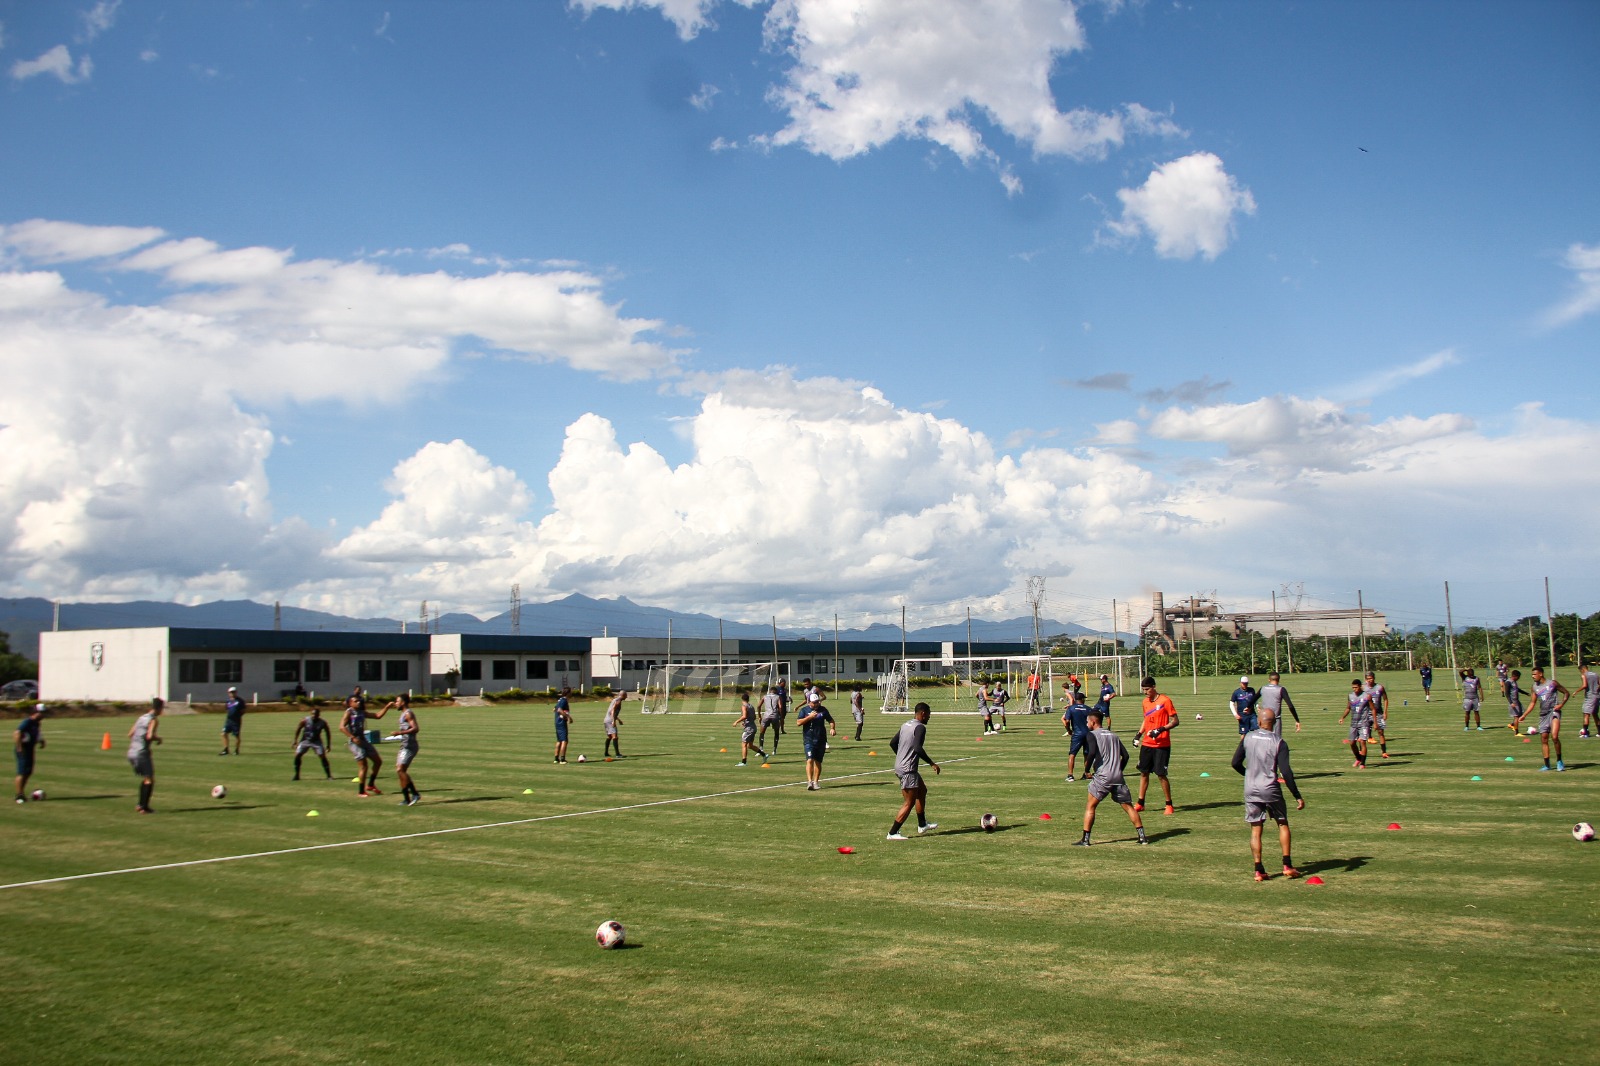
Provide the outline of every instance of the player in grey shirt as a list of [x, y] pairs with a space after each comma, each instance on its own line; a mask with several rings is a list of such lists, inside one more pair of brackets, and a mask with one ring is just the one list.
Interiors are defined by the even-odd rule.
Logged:
[[1593, 736], [1600, 731], [1600, 674], [1595, 671], [1592, 663], [1580, 663], [1579, 690], [1582, 694], [1582, 726], [1579, 738], [1585, 738]]
[[1255, 881], [1269, 880], [1262, 861], [1263, 831], [1265, 820], [1270, 817], [1279, 825], [1283, 877], [1294, 878], [1301, 876], [1291, 861], [1291, 836], [1280, 778], [1297, 800], [1297, 810], [1303, 810], [1305, 805], [1290, 766], [1288, 745], [1274, 729], [1276, 712], [1266, 707], [1260, 713], [1260, 727], [1242, 737], [1232, 759], [1231, 766], [1244, 777], [1244, 797], [1247, 822], [1250, 826]]
[[928, 703], [918, 702], [913, 711], [913, 718], [904, 723], [889, 743], [896, 756], [894, 768], [900, 782], [903, 800], [887, 838], [892, 841], [909, 839], [899, 832], [914, 806], [917, 815], [919, 835], [937, 828], [937, 823], [927, 822], [925, 814], [926, 786], [918, 771], [921, 761], [931, 765], [936, 776], [941, 772], [940, 767], [924, 750], [927, 721], [932, 713]]
[[1137, 832], [1137, 844], [1148, 844], [1140, 815], [1133, 803], [1133, 797], [1125, 781], [1124, 770], [1130, 756], [1120, 737], [1110, 730], [1101, 728], [1101, 716], [1099, 711], [1091, 709], [1088, 716], [1089, 734], [1095, 761], [1094, 775], [1089, 784], [1084, 816], [1083, 835], [1075, 846], [1089, 846], [1098, 803], [1108, 796], [1124, 808]]
[[774, 736], [772, 752], [776, 753], [778, 749], [778, 742], [782, 732], [781, 724], [784, 711], [784, 699], [777, 686], [773, 685], [762, 698], [762, 708], [759, 733], [757, 740], [757, 750], [761, 750], [760, 745], [764, 740], [768, 727], [772, 729]]
[[158, 723], [164, 707], [164, 702], [159, 696], [151, 699], [151, 709], [139, 718], [129, 733], [130, 744], [126, 755], [135, 774], [142, 779], [136, 813], [145, 814], [151, 813], [150, 801], [154, 784], [152, 747], [162, 742], [158, 734]]
[[1269, 675], [1269, 683], [1260, 689], [1257, 703], [1258, 715], [1264, 728], [1267, 717], [1261, 713], [1267, 710], [1273, 711], [1273, 732], [1281, 737], [1282, 733], [1282, 709], [1286, 707], [1295, 722], [1295, 732], [1301, 732], [1301, 721], [1288, 691], [1280, 682], [1280, 673], [1274, 672]]
[[1481, 718], [1482, 680], [1476, 677], [1474, 668], [1465, 668], [1460, 675], [1463, 697], [1462, 704], [1464, 715], [1463, 731], [1470, 731], [1475, 718], [1477, 731], [1483, 731]]

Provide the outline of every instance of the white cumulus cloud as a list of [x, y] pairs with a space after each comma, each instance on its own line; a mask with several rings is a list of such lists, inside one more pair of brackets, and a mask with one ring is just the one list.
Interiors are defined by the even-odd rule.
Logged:
[[15, 81], [23, 81], [39, 75], [52, 75], [65, 84], [76, 84], [89, 80], [93, 71], [93, 59], [85, 53], [74, 63], [66, 44], [58, 44], [32, 60], [18, 60], [11, 66], [10, 75]]
[[1215, 260], [1232, 242], [1238, 216], [1255, 214], [1256, 204], [1251, 192], [1225, 171], [1222, 160], [1210, 152], [1197, 152], [1158, 166], [1140, 187], [1119, 190], [1117, 195], [1123, 206], [1123, 217], [1108, 224], [1108, 229], [1116, 238], [1133, 239], [1143, 234], [1152, 238], [1157, 254], [1164, 258], [1191, 259], [1198, 255]]
[[1572, 291], [1567, 298], [1545, 313], [1541, 322], [1547, 328], [1558, 328], [1600, 310], [1600, 244], [1592, 245], [1573, 243], [1567, 250], [1562, 263], [1574, 275]]

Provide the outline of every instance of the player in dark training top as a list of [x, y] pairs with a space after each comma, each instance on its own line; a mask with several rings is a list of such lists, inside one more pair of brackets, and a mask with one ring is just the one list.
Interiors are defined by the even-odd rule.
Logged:
[[321, 716], [320, 708], [313, 708], [311, 713], [298, 723], [291, 744], [294, 754], [294, 780], [300, 780], [302, 759], [305, 753], [309, 751], [317, 755], [324, 769], [326, 778], [331, 779], [331, 768], [326, 754], [331, 744], [331, 731], [328, 724]]
[[29, 714], [20, 721], [14, 732], [14, 747], [16, 763], [16, 804], [26, 803], [25, 793], [27, 782], [34, 771], [35, 757], [35, 748], [42, 749], [46, 746], [41, 731], [41, 722], [45, 712], [45, 705], [39, 702]]

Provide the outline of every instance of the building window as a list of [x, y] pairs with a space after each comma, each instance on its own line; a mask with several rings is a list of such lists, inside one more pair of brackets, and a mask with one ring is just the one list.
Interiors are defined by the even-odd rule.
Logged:
[[204, 684], [209, 682], [209, 661], [202, 659], [180, 659], [178, 663], [179, 683]]
[[482, 660], [463, 660], [461, 667], [461, 679], [465, 681], [482, 681]]
[[859, 674], [863, 674], [867, 672], [868, 668], [868, 660], [863, 658], [857, 658], [855, 661], [855, 671]]
[[407, 681], [409, 676], [409, 660], [402, 659], [400, 660], [386, 660], [385, 665], [385, 681]]
[[543, 660], [528, 660], [526, 664], [526, 674], [529, 679], [546, 680], [550, 677], [549, 661]]
[[213, 678], [215, 683], [231, 683], [236, 684], [243, 681], [242, 660], [238, 659], [218, 659], [213, 661]]
[[375, 682], [381, 680], [382, 674], [382, 664], [380, 660], [358, 660], [357, 666], [358, 682]]
[[331, 660], [306, 660], [305, 665], [305, 681], [312, 683], [328, 683], [331, 678]]
[[812, 669], [812, 665], [810, 660], [798, 660], [796, 663], [796, 671], [803, 675], [811, 673]]
[[516, 680], [516, 660], [491, 660], [491, 675], [493, 680]]
[[279, 683], [298, 683], [300, 679], [300, 665], [299, 660], [291, 659], [279, 659], [274, 661], [274, 682]]

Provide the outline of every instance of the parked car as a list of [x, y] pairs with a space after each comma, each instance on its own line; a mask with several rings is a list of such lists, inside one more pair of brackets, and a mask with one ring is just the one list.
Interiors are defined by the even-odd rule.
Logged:
[[39, 691], [37, 682], [30, 679], [23, 679], [10, 682], [0, 687], [0, 701], [15, 701], [37, 699]]

